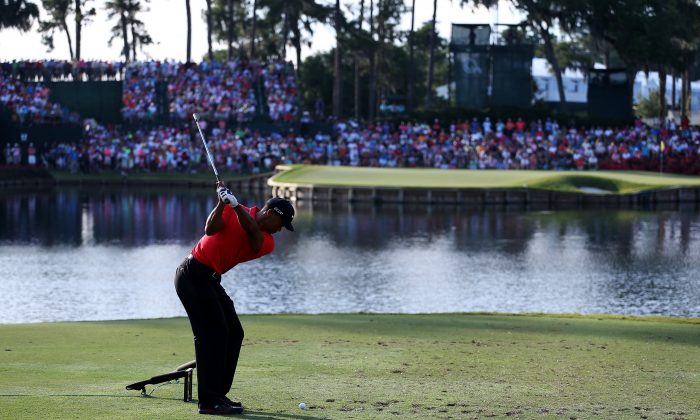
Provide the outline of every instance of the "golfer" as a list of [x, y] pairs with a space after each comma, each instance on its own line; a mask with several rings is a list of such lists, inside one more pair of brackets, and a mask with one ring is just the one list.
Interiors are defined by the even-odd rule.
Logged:
[[292, 222], [295, 211], [290, 201], [282, 198], [270, 198], [262, 209], [246, 207], [238, 203], [237, 199], [223, 183], [217, 183], [218, 203], [207, 218], [204, 235], [177, 269], [175, 277], [175, 288], [189, 318], [194, 336], [197, 369], [199, 414], [241, 414], [244, 409], [241, 402], [231, 400], [226, 396], [232, 386], [244, 334], [242, 327], [235, 310], [233, 302], [221, 285], [221, 276], [238, 264], [261, 257], [273, 251], [274, 246], [273, 234], [279, 232], [283, 226], [293, 232]]

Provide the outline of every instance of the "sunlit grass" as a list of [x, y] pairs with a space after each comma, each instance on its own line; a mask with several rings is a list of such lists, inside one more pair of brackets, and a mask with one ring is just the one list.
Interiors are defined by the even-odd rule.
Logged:
[[573, 192], [585, 192], [587, 187], [611, 193], [629, 193], [656, 189], [688, 186], [700, 187], [700, 177], [679, 175], [660, 175], [655, 173], [635, 171], [582, 171], [578, 172], [509, 170], [505, 171], [489, 170], [452, 170], [392, 168], [368, 168], [295, 165], [281, 168], [290, 168], [272, 178], [274, 182], [305, 185], [413, 188], [526, 188]]
[[[700, 393], [700, 319], [654, 317], [628, 318], [617, 316], [460, 314], [411, 315], [348, 314], [344, 315], [261, 315], [241, 317], [246, 334], [234, 388], [230, 396], [244, 401], [250, 419], [387, 418], [555, 417], [560, 418], [700, 418], [697, 397]], [[157, 388], [148, 399], [124, 385], [166, 372], [194, 358], [192, 335], [187, 318], [156, 320], [0, 325], [0, 418], [194, 418], [197, 405], [182, 402], [182, 383]], [[305, 402], [310, 409], [301, 412], [298, 403]]]

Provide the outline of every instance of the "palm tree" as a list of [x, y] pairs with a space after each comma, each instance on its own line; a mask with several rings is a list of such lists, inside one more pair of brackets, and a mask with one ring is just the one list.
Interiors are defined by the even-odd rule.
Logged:
[[301, 65], [301, 51], [303, 40], [303, 35], [302, 31], [309, 35], [313, 35], [313, 30], [312, 25], [317, 22], [324, 22], [329, 18], [332, 11], [335, 10], [318, 3], [316, 0], [292, 0], [278, 1], [268, 0], [264, 3], [268, 8], [268, 12], [266, 18], [274, 22], [276, 26], [281, 24], [281, 42], [278, 54], [283, 61], [286, 57], [286, 47], [290, 40], [292, 45], [295, 49], [296, 55], [296, 61], [297, 77], [299, 77], [299, 69]]
[[[340, 43], [341, 25], [341, 21], [340, 0], [336, 0], [334, 21], [336, 36], [336, 45], [334, 61], [334, 78], [333, 101], [333, 110], [336, 118], [340, 118], [342, 113], [342, 82], [341, 59], [341, 47]], [[297, 71], [299, 70], [300, 62], [299, 64], [300, 58], [297, 58]]]
[[[153, 40], [146, 30], [145, 25], [137, 16], [140, 12], [149, 10], [146, 8], [142, 8], [142, 4], [140, 0], [127, 0], [127, 23], [129, 24], [132, 37], [131, 47], [132, 51], [132, 58], [135, 62], [136, 58], [137, 47], [152, 44]], [[148, 3], [151, 0], [143, 0], [144, 3]]]
[[82, 21], [84, 18], [81, 7], [81, 0], [75, 0], [75, 23], [76, 45], [76, 54], [77, 60], [80, 60], [81, 52], [80, 45], [81, 47], [81, 35]]
[[187, 19], [187, 34], [186, 57], [186, 61], [188, 64], [191, 60], [191, 46], [192, 42], [191, 38], [192, 34], [192, 24], [191, 13], [190, 0], [185, 0], [186, 13]]
[[206, 0], [207, 10], [206, 14], [207, 24], [207, 31], [208, 53], [208, 58], [211, 63], [214, 59], [213, 55], [212, 44], [212, 33], [213, 29], [212, 16], [212, 0]]
[[373, 11], [373, 2], [370, 2], [370, 41], [368, 47], [370, 65], [369, 86], [369, 99], [368, 116], [371, 121], [375, 118], [376, 110], [378, 88], [378, 84], [383, 81], [380, 77], [381, 64], [385, 61], [382, 53], [386, 47], [400, 37], [400, 32], [398, 28], [404, 8], [404, 4], [403, 0], [378, 0], [377, 4], [376, 17]]
[[[376, 54], [376, 48], [371, 45], [371, 49], [369, 53], [369, 81], [368, 104], [368, 118], [371, 122], [375, 117], [376, 95], [376, 81], [377, 77]], [[369, 35], [372, 43], [374, 43], [375, 26], [374, 23], [374, 1], [370, 0], [369, 21]]]
[[256, 52], [256, 40], [257, 18], [257, 10], [258, 2], [257, 0], [253, 0], [252, 21], [251, 47], [250, 54], [251, 58], [255, 58]]
[[[355, 119], [359, 121], [360, 115], [360, 70], [360, 66], [358, 54], [355, 54], [354, 61], [354, 111]], [[360, 0], [360, 12], [358, 22], [358, 33], [362, 33], [362, 25], [364, 17], [364, 0]]]
[[236, 5], [236, 1], [242, 0], [215, 0], [212, 4], [210, 15], [211, 15], [212, 25], [210, 26], [213, 33], [219, 41], [225, 41], [227, 48], [227, 56], [229, 60], [233, 58], [234, 53], [233, 48], [233, 44], [237, 37], [236, 30], [236, 20], [237, 16]]
[[558, 59], [555, 53], [553, 39], [554, 37], [553, 32], [557, 17], [557, 3], [550, 0], [537, 2], [529, 0], [512, 0], [515, 6], [527, 13], [527, 19], [530, 24], [537, 32], [544, 41], [544, 47], [545, 55], [551, 67], [556, 79], [561, 109], [566, 109], [566, 101], [562, 74], [563, 70], [559, 64]]
[[111, 36], [108, 42], [110, 46], [115, 39], [121, 37], [123, 41], [122, 55], [123, 54], [126, 62], [128, 62], [130, 58], [129, 54], [130, 50], [128, 38], [127, 19], [128, 7], [128, 0], [110, 0], [105, 3], [104, 9], [108, 12], [108, 19], [119, 18], [118, 22], [111, 28]]
[[[140, 0], [110, 0], [105, 2], [105, 9], [108, 13], [108, 19], [119, 18], [118, 22], [110, 29], [112, 34], [109, 40], [109, 46], [117, 38], [123, 38], [123, 43], [122, 54], [124, 55], [125, 61], [136, 60], [137, 47], [152, 44], [153, 40], [145, 29], [145, 24], [137, 17], [139, 13], [147, 10], [143, 6]], [[144, 0], [145, 4], [151, 0]], [[129, 42], [129, 35], [131, 35], [131, 42]]]
[[227, 5], [226, 9], [227, 13], [226, 15], [227, 36], [227, 56], [228, 60], [233, 60], [233, 44], [235, 36], [235, 4], [234, 0], [227, 0]]
[[425, 101], [425, 108], [429, 110], [432, 108], [432, 89], [434, 74], [434, 61], [435, 49], [436, 27], [436, 22], [437, 0], [434, 0], [430, 42], [429, 55], [428, 83], [427, 87], [427, 91]]
[[31, 27], [34, 20], [39, 18], [39, 10], [36, 4], [26, 0], [2, 0], [0, 3], [0, 30], [7, 28], [15, 28], [21, 31], [28, 31]]
[[415, 32], [414, 28], [415, 22], [415, 0], [412, 0], [411, 15], [411, 26], [409, 36], [409, 62], [407, 106], [409, 113], [413, 110], [415, 87], [414, 88], [415, 80], [415, 39], [414, 41]]
[[72, 0], [42, 0], [42, 6], [48, 15], [48, 19], [41, 20], [39, 26], [39, 31], [42, 35], [42, 43], [47, 46], [49, 51], [54, 50], [54, 32], [58, 29], [64, 32], [66, 36], [71, 60], [74, 60], [74, 54], [72, 41], [69, 29], [67, 23], [67, 18], [72, 9]]
[[74, 6], [75, 12], [75, 42], [76, 46], [75, 51], [75, 56], [76, 60], [81, 60], [81, 44], [82, 38], [81, 34], [82, 28], [85, 22], [92, 16], [96, 16], [96, 11], [94, 7], [87, 10], [87, 12], [83, 12], [82, 6], [86, 4], [89, 0], [75, 0]]

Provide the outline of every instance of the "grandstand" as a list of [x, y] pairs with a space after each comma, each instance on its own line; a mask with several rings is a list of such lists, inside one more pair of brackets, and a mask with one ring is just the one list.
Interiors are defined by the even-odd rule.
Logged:
[[[2, 165], [30, 164], [30, 149], [34, 150], [33, 164], [74, 171], [97, 172], [104, 170], [133, 171], [190, 171], [202, 169], [205, 164], [189, 115], [196, 112], [202, 115], [204, 129], [219, 166], [225, 171], [252, 173], [271, 170], [278, 164], [296, 163], [380, 167], [426, 167], [446, 169], [534, 169], [567, 170], [614, 169], [660, 170], [662, 155], [666, 171], [700, 174], [700, 131], [686, 120], [655, 127], [646, 126], [640, 119], [628, 127], [577, 126], [550, 118], [526, 120], [514, 114], [511, 118], [467, 118], [448, 121], [412, 122], [408, 121], [365, 123], [349, 120], [310, 123], [296, 117], [300, 113], [294, 68], [283, 62], [255, 63], [236, 60], [231, 62], [190, 64], [152, 61], [107, 67], [95, 63], [83, 66], [85, 70], [69, 69], [59, 63], [13, 65], [3, 64], [0, 76], [0, 123], [3, 127]], [[72, 86], [121, 86], [120, 122], [79, 113], [59, 100], [68, 96], [51, 93], [51, 83], [68, 83]], [[97, 108], [91, 101], [86, 108]]]

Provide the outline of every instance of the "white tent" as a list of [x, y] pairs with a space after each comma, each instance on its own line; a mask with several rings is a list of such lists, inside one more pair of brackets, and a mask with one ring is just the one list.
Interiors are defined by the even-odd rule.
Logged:
[[[559, 96], [556, 80], [546, 60], [541, 58], [534, 58], [532, 64], [532, 75], [538, 87], [538, 91], [534, 95], [536, 99], [543, 100], [547, 102], [558, 102]], [[563, 75], [564, 89], [567, 102], [580, 103], [587, 103], [588, 80], [581, 71], [566, 70]], [[646, 98], [651, 91], [659, 89], [659, 74], [651, 71], [648, 76], [643, 72], [639, 72], [636, 76], [633, 92], [635, 103], [641, 98]], [[693, 81], [691, 85], [691, 111], [700, 111], [700, 81]], [[666, 96], [670, 104], [672, 97], [672, 76], [667, 75]], [[677, 78], [676, 85], [676, 101], [680, 102], [681, 80]], [[601, 65], [596, 64], [596, 68], [605, 68]]]
[[[546, 60], [541, 58], [534, 58], [532, 61], [532, 76], [536, 83], [538, 88], [534, 95], [535, 100], [542, 100], [546, 102], [559, 102], [559, 96], [557, 82]], [[582, 72], [579, 71], [565, 70], [563, 74], [564, 92], [567, 102], [580, 103], [586, 103], [588, 87], [587, 80]]]

